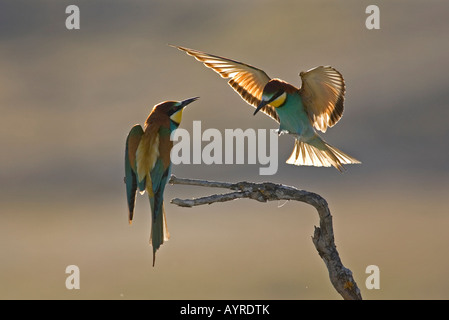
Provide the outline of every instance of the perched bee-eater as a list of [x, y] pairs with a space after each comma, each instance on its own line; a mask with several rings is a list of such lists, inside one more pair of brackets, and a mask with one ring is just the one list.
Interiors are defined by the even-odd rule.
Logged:
[[295, 144], [292, 154], [286, 162], [293, 165], [332, 166], [343, 172], [343, 164], [360, 163], [359, 161], [325, 142], [317, 133], [315, 129], [326, 132], [327, 128], [335, 125], [342, 117], [344, 106], [345, 83], [341, 74], [331, 66], [320, 66], [301, 73], [302, 85], [299, 89], [280, 79], [271, 79], [264, 71], [244, 63], [192, 49], [177, 46], [173, 46], [193, 57], [225, 78], [230, 78], [228, 84], [249, 104], [256, 107], [255, 114], [260, 110], [275, 120], [280, 123], [279, 133], [285, 132], [295, 136]]
[[129, 224], [133, 218], [137, 188], [142, 194], [146, 191], [150, 201], [151, 213], [151, 231], [150, 242], [153, 247], [153, 267], [155, 262], [155, 253], [163, 243], [169, 239], [163, 202], [163, 197], [165, 186], [171, 170], [171, 166], [170, 153], [174, 143], [170, 139], [171, 133], [178, 128], [181, 121], [184, 107], [199, 98], [197, 97], [178, 102], [176, 101], [169, 101], [163, 102], [154, 106], [145, 123], [144, 128], [137, 124], [133, 126], [126, 140], [125, 161], [125, 178], [127, 197], [129, 212]]

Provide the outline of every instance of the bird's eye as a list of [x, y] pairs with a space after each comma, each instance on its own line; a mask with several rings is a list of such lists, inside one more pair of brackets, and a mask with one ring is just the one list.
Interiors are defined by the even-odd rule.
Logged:
[[175, 114], [177, 112], [181, 109], [181, 106], [179, 105], [173, 105], [169, 112], [171, 116], [172, 115]]
[[279, 97], [285, 92], [283, 91], [279, 91], [275, 93], [270, 100], [270, 102], [274, 101], [275, 100]]

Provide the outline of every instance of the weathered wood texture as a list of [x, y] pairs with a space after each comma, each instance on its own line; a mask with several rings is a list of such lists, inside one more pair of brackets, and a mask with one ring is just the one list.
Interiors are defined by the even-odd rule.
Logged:
[[320, 256], [323, 260], [328, 270], [331, 283], [340, 295], [346, 300], [361, 300], [362, 296], [350, 270], [343, 266], [335, 245], [332, 218], [327, 202], [324, 198], [315, 193], [280, 184], [276, 184], [268, 182], [260, 183], [245, 182], [231, 183], [192, 179], [178, 178], [172, 175], [169, 181], [170, 184], [176, 184], [231, 189], [233, 192], [222, 194], [215, 194], [205, 197], [189, 199], [182, 199], [176, 198], [171, 200], [172, 203], [182, 207], [191, 207], [201, 205], [228, 201], [243, 198], [248, 198], [262, 202], [280, 200], [293, 200], [303, 202], [313, 206], [317, 210], [320, 222], [320, 226], [315, 228], [312, 240]]

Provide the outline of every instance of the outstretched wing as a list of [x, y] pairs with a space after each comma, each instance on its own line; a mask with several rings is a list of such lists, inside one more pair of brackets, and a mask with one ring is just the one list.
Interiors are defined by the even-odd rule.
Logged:
[[320, 66], [315, 68], [311, 69], [306, 72], [301, 72], [302, 85], [299, 92], [302, 98], [304, 105], [315, 128], [326, 133], [327, 127], [331, 127], [337, 123], [343, 115], [344, 105], [345, 84], [342, 75], [336, 70], [329, 66]]
[[[195, 50], [177, 46], [172, 46], [178, 49], [185, 52], [204, 64], [206, 67], [210, 68], [222, 76], [222, 78], [230, 79], [228, 83], [247, 103], [255, 107], [257, 107], [260, 103], [264, 87], [270, 80], [270, 78], [264, 71], [244, 63], [218, 56]], [[279, 118], [274, 108], [268, 105], [260, 110], [278, 122], [279, 122]]]
[[131, 223], [133, 216], [134, 209], [135, 205], [135, 201], [137, 189], [136, 160], [136, 152], [140, 141], [143, 134], [143, 128], [139, 125], [135, 125], [130, 131], [126, 140], [125, 157], [125, 179], [127, 198], [128, 205], [129, 211], [129, 222]]

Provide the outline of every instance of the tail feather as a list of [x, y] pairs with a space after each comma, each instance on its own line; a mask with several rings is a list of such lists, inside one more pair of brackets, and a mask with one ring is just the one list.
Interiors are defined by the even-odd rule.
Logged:
[[[168, 231], [165, 212], [163, 203], [160, 207], [161, 212], [154, 212], [157, 214], [152, 214], [152, 222], [150, 239], [150, 243], [153, 248], [153, 268], [155, 264], [155, 258], [156, 252], [159, 248], [164, 242], [169, 240], [170, 236]], [[154, 198], [151, 198], [150, 202], [154, 201]], [[151, 203], [152, 208], [153, 207], [154, 203]]]
[[328, 167], [333, 166], [341, 172], [344, 170], [343, 164], [352, 164], [361, 163], [360, 161], [346, 154], [340, 150], [330, 145], [316, 135], [314, 138], [306, 142], [301, 141], [297, 139], [295, 141], [295, 145], [292, 154], [286, 162], [290, 164], [297, 165], [315, 166], [322, 167], [320, 166]]

